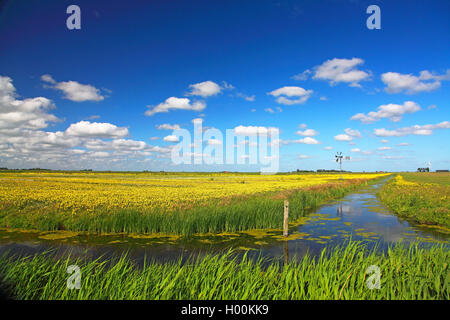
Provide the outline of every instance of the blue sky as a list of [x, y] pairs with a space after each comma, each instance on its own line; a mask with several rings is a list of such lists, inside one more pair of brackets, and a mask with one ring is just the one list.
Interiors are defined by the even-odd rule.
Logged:
[[[415, 170], [430, 161], [433, 169], [449, 169], [450, 111], [450, 2], [446, 1], [227, 1], [133, 1], [121, 3], [106, 1], [5, 1], [0, 7], [0, 167], [21, 168], [41, 167], [57, 169], [142, 170], [222, 170], [257, 171], [260, 167], [249, 165], [174, 165], [169, 156], [174, 144], [172, 128], [180, 127], [193, 131], [193, 119], [202, 118], [204, 126], [221, 130], [243, 128], [248, 132], [257, 127], [279, 128], [279, 162], [281, 171], [327, 169], [337, 169], [333, 156], [338, 150], [351, 158], [343, 163], [344, 169], [354, 171], [395, 170]], [[66, 8], [73, 3], [81, 8], [81, 30], [68, 30]], [[381, 30], [368, 30], [366, 8], [373, 3], [381, 8]]]

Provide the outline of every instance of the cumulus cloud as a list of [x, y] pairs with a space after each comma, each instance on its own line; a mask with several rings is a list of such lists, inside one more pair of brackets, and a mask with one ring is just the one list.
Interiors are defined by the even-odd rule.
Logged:
[[111, 156], [112, 155], [108, 152], [102, 151], [95, 151], [97, 152], [92, 152], [88, 154], [92, 157], [95, 157], [106, 158]]
[[163, 141], [170, 142], [179, 142], [179, 137], [175, 135], [169, 135], [165, 137], [164, 136]]
[[382, 147], [379, 147], [378, 150], [383, 151], [387, 150], [391, 150], [393, 148], [391, 147], [386, 146]]
[[190, 99], [186, 98], [182, 98], [170, 97], [165, 100], [165, 102], [161, 103], [154, 107], [148, 106], [149, 108], [145, 113], [146, 116], [151, 116], [157, 113], [168, 112], [171, 110], [184, 110], [201, 111], [205, 109], [206, 105], [203, 101], [197, 101], [191, 103]]
[[[16, 168], [27, 168], [34, 167], [62, 169], [80, 169], [85, 168], [102, 169], [125, 169], [119, 166], [132, 163], [137, 166], [141, 163], [145, 163], [149, 161], [147, 157], [152, 155], [156, 158], [167, 158], [171, 149], [167, 147], [149, 146], [145, 142], [123, 138], [128, 135], [128, 129], [108, 123], [101, 123], [82, 121], [72, 124], [64, 131], [48, 132], [42, 130], [49, 122], [59, 120], [47, 112], [50, 108], [57, 108], [47, 99], [42, 97], [20, 100], [15, 98], [15, 89], [10, 78], [6, 77], [0, 77], [0, 115], [8, 114], [12, 110], [25, 113], [27, 117], [18, 121], [20, 117], [3, 116], [9, 123], [0, 122], [0, 160], [4, 166]], [[55, 81], [47, 76], [46, 81]], [[34, 122], [33, 117], [40, 120]], [[15, 127], [10, 127], [13, 122]]]
[[155, 127], [159, 130], [176, 130], [180, 129], [180, 126], [177, 124], [172, 124], [174, 125], [168, 124], [160, 124], [162, 125], [158, 125]]
[[269, 92], [268, 94], [278, 98], [276, 100], [278, 103], [286, 105], [301, 104], [307, 101], [310, 97], [314, 90], [307, 90], [303, 88], [294, 86], [286, 86]]
[[289, 141], [294, 143], [309, 144], [320, 144], [320, 142], [313, 138], [309, 137], [306, 137], [302, 139], [295, 140]]
[[15, 87], [13, 86], [12, 79], [8, 77], [0, 76], [0, 129], [42, 129], [47, 127], [49, 123], [58, 121], [59, 119], [53, 115], [48, 113], [48, 110], [55, 108], [50, 99], [42, 97], [30, 98], [22, 100], [16, 99]]
[[81, 121], [70, 125], [66, 132], [69, 136], [88, 137], [98, 137], [109, 138], [124, 137], [129, 134], [128, 129], [124, 127], [118, 127], [115, 125], [108, 123], [101, 123], [85, 121]]
[[46, 87], [56, 89], [61, 91], [65, 94], [64, 98], [73, 101], [77, 102], [90, 101], [99, 101], [104, 100], [104, 96], [100, 95], [100, 90], [91, 85], [81, 84], [75, 81], [69, 81], [57, 82], [53, 79], [51, 75], [46, 74], [46, 75], [41, 76], [41, 80], [47, 83]]
[[418, 135], [431, 135], [435, 129], [450, 129], [450, 121], [444, 121], [437, 124], [417, 125], [406, 127], [401, 128], [393, 130], [388, 130], [384, 128], [376, 129], [374, 130], [374, 134], [379, 137], [391, 137], [395, 136]]
[[300, 159], [307, 159], [311, 158], [311, 156], [302, 154], [299, 154], [298, 157]]
[[392, 104], [382, 105], [378, 107], [377, 111], [370, 112], [366, 115], [362, 113], [358, 113], [351, 117], [351, 120], [359, 120], [363, 123], [372, 123], [379, 120], [383, 118], [389, 118], [392, 122], [397, 122], [401, 120], [404, 114], [411, 114], [420, 110], [421, 110], [420, 106], [416, 103], [412, 101], [405, 101], [402, 105], [396, 104]]
[[334, 135], [334, 139], [338, 141], [351, 141], [353, 138], [350, 136], [346, 134], [339, 134], [335, 136]]
[[341, 134], [334, 136], [334, 139], [338, 141], [351, 141], [355, 138], [360, 138], [362, 137], [361, 133], [357, 130], [351, 129], [352, 128], [347, 128], [344, 130], [345, 134]]
[[349, 83], [350, 86], [360, 87], [359, 82], [365, 80], [369, 79], [370, 75], [369, 73], [358, 69], [358, 66], [364, 63], [364, 60], [358, 58], [346, 59], [342, 59], [334, 58], [326, 61], [322, 64], [314, 68], [314, 72], [313, 79], [325, 80], [329, 81], [330, 85], [334, 85], [340, 82]]
[[252, 136], [257, 135], [269, 135], [277, 134], [279, 133], [279, 129], [274, 127], [252, 126], [243, 126], [241, 125], [234, 128], [234, 130], [235, 134], [240, 135]]
[[358, 152], [362, 151], [358, 148], [354, 148], [349, 151], [353, 152]]
[[141, 141], [137, 141], [128, 139], [114, 139], [112, 142], [112, 148], [115, 149], [120, 149], [124, 150], [135, 151], [142, 150], [147, 146], [145, 142]]
[[324, 146], [324, 150], [331, 150], [334, 148], [330, 146], [326, 146], [325, 148]]
[[315, 136], [319, 134], [319, 132], [313, 129], [308, 129], [301, 131], [302, 130], [297, 131], [297, 134], [304, 136]]
[[[188, 85], [191, 90], [187, 95], [191, 95], [200, 96], [204, 98], [216, 95], [221, 92], [222, 88], [221, 86], [214, 82], [210, 80], [195, 84]], [[230, 86], [233, 88], [235, 87]]]
[[397, 93], [404, 92], [408, 94], [413, 94], [423, 92], [427, 92], [432, 91], [438, 89], [441, 85], [441, 81], [446, 81], [450, 80], [450, 68], [445, 74], [441, 75], [437, 75], [427, 70], [421, 71], [418, 77], [411, 74], [402, 74], [395, 72], [389, 72], [381, 74], [381, 80], [386, 84], [385, 91], [389, 93]]

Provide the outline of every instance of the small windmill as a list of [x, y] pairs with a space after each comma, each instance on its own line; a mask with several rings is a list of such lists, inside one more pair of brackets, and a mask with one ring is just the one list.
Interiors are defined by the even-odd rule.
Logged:
[[429, 162], [427, 163], [429, 172], [431, 172], [431, 161], [427, 161]]
[[340, 170], [341, 174], [340, 179], [342, 179], [342, 159], [343, 157], [342, 152], [337, 152], [335, 156], [336, 162], [338, 162], [340, 167]]

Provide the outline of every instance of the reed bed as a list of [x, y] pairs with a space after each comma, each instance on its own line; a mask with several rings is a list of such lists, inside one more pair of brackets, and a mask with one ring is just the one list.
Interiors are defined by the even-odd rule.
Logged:
[[[112, 260], [99, 259], [92, 261], [68, 257], [57, 258], [49, 253], [20, 258], [5, 255], [0, 258], [0, 273], [4, 292], [8, 292], [10, 298], [19, 299], [61, 299], [65, 300], [124, 299], [229, 299], [244, 300], [248, 299], [265, 300], [276, 299], [280, 300], [301, 299], [437, 299], [446, 300], [450, 298], [448, 287], [449, 276], [448, 263], [450, 256], [448, 249], [442, 246], [435, 246], [429, 249], [420, 248], [417, 244], [407, 247], [400, 244], [383, 252], [366, 249], [363, 244], [351, 241], [342, 246], [324, 249], [319, 257], [306, 256], [300, 260], [292, 260], [285, 265], [273, 261], [269, 263], [263, 259], [252, 260], [245, 255], [241, 257], [237, 256], [231, 251], [221, 255], [209, 255], [192, 259], [184, 263], [180, 260], [164, 264], [150, 262], [138, 267], [125, 254]], [[77, 264], [81, 270], [81, 288], [69, 290], [66, 284], [69, 276], [66, 272], [68, 265]], [[381, 271], [380, 289], [369, 289], [366, 284], [370, 276], [366, 271], [370, 265], [377, 265]]]

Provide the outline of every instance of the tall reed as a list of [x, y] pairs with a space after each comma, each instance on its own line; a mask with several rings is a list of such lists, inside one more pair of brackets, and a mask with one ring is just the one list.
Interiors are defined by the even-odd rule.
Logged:
[[[300, 260], [293, 260], [284, 265], [277, 262], [267, 263], [264, 259], [252, 260], [246, 256], [239, 258], [231, 251], [222, 255], [208, 255], [200, 258], [192, 259], [185, 263], [180, 260], [170, 263], [162, 264], [151, 262], [138, 267], [125, 255], [113, 260], [101, 260], [89, 261], [67, 257], [57, 258], [48, 254], [43, 254], [19, 259], [4, 255], [0, 259], [0, 272], [3, 289], [16, 299], [210, 299], [390, 299], [439, 299], [446, 300], [450, 298], [448, 286], [449, 276], [448, 262], [450, 257], [448, 248], [436, 245], [430, 249], [424, 249], [416, 245], [408, 247], [397, 245], [383, 253], [366, 249], [361, 243], [350, 242], [342, 246], [324, 250], [319, 257], [306, 256]], [[67, 267], [72, 264], [77, 264], [81, 269], [81, 288], [69, 290], [66, 284], [68, 276]], [[381, 274], [380, 289], [368, 289], [367, 282], [372, 275], [367, 272], [370, 265], [379, 266]]]

